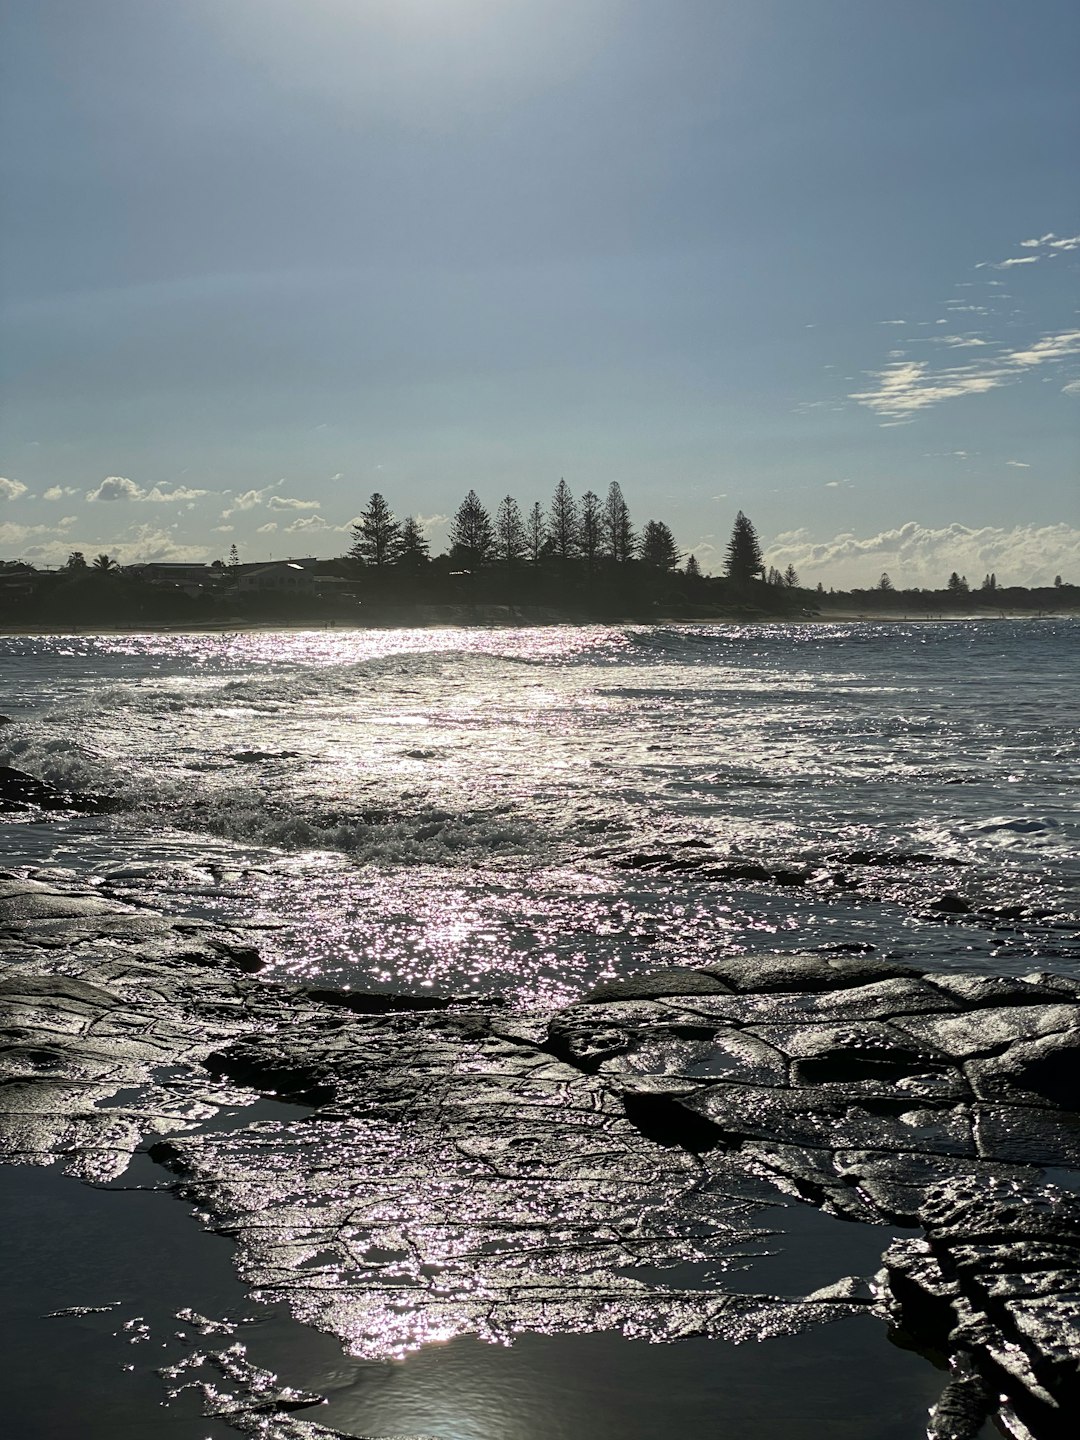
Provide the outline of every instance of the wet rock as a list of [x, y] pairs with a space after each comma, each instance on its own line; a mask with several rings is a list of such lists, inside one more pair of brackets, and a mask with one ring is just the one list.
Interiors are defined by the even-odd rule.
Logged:
[[973, 913], [974, 907], [960, 895], [950, 892], [940, 896], [930, 902], [928, 908], [932, 912], [945, 915], [965, 915]]
[[[1036, 1166], [1080, 1166], [1080, 986], [1059, 977], [928, 974], [847, 952], [732, 958], [609, 984], [555, 1013], [517, 1014], [484, 997], [410, 997], [269, 984], [251, 977], [259, 958], [241, 936], [115, 902], [106, 892], [0, 876], [0, 1158], [65, 1165], [88, 1180], [115, 1178], [138, 1146], [149, 1150], [213, 1227], [232, 1237], [246, 1283], [361, 1355], [397, 1355], [432, 1337], [470, 1332], [505, 1341], [521, 1330], [617, 1329], [659, 1341], [704, 1334], [744, 1340], [834, 1318], [867, 1301], [857, 1280], [786, 1298], [741, 1294], [725, 1276], [766, 1238], [754, 1221], [764, 1206], [809, 1203], [842, 1220], [917, 1227], [921, 1235], [889, 1247], [880, 1304], [921, 1345], [958, 1356], [956, 1374], [934, 1412], [935, 1435], [961, 1440], [987, 1394], [1004, 1394], [1035, 1436], [1056, 1440], [1054, 1405], [1077, 1408], [1080, 1203], [1040, 1183]], [[259, 1398], [229, 1410], [229, 1423], [257, 1435], [297, 1435], [287, 1392], [274, 1381]], [[263, 1095], [306, 1105], [306, 1117], [217, 1126], [216, 1111]], [[709, 1279], [676, 1285], [666, 1277], [708, 1263]]]
[[1073, 1434], [1080, 1407], [1080, 1199], [1052, 1187], [999, 1181], [986, 1184], [969, 1177], [929, 1188], [918, 1215], [926, 1238], [894, 1244], [886, 1253], [882, 1285], [893, 1320], [925, 1347], [964, 1352], [987, 1385], [1004, 1392], [1021, 1423], [1040, 1440], [1057, 1440]]
[[29, 774], [8, 766], [0, 766], [0, 813], [14, 813], [37, 810], [54, 811], [78, 811], [84, 813], [103, 813], [116, 808], [115, 803], [107, 799], [64, 790]]

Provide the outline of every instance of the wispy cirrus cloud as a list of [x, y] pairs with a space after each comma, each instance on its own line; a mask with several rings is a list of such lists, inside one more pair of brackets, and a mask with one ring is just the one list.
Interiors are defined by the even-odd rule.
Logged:
[[926, 408], [960, 397], [986, 393], [1016, 380], [1027, 370], [1040, 366], [1057, 364], [1080, 353], [1080, 329], [1044, 336], [1026, 348], [999, 351], [992, 357], [959, 366], [935, 368], [928, 361], [905, 359], [896, 361], [870, 376], [877, 382], [872, 388], [851, 393], [848, 398], [893, 422], [909, 420]]
[[1068, 237], [1059, 237], [1052, 231], [1040, 237], [1027, 239], [1020, 242], [1021, 248], [1045, 248], [1054, 253], [1066, 252], [1080, 249], [1080, 235]]

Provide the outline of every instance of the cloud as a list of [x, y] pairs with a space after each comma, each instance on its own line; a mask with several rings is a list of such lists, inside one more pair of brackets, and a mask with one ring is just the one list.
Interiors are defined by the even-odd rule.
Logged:
[[28, 487], [20, 481], [0, 476], [0, 499], [13, 500], [20, 498], [28, 493]]
[[276, 510], [296, 510], [305, 511], [318, 509], [321, 502], [317, 500], [308, 501], [286, 496], [271, 495], [267, 503], [269, 509]]
[[187, 501], [192, 501], [212, 493], [204, 489], [197, 489], [181, 486], [176, 487], [171, 491], [164, 491], [159, 485], [155, 485], [151, 490], [140, 497], [144, 502], [153, 503], [179, 503]]
[[1055, 364], [1080, 353], [1080, 331], [1067, 331], [1043, 337], [1027, 348], [1008, 351], [978, 362], [935, 370], [928, 361], [916, 360], [897, 361], [876, 372], [871, 372], [871, 379], [878, 382], [875, 388], [851, 393], [848, 398], [891, 421], [906, 420], [925, 408], [962, 396], [985, 393], [1016, 380], [1025, 370], [1046, 364]]
[[863, 538], [849, 531], [825, 541], [815, 541], [805, 529], [779, 534], [766, 550], [766, 562], [781, 569], [792, 563], [805, 583], [832, 585], [840, 589], [873, 587], [885, 569], [898, 587], [942, 588], [952, 570], [966, 575], [974, 585], [987, 573], [994, 572], [1000, 584], [1049, 585], [1057, 573], [1080, 581], [1080, 528], [1064, 525], [972, 528], [958, 523], [935, 529], [913, 522]]
[[1080, 396], [1080, 379], [1066, 383], [1062, 388], [1063, 394]]
[[[105, 478], [97, 488], [86, 492], [87, 500], [93, 502], [108, 502], [125, 501], [129, 502], [163, 504], [191, 502], [210, 494], [208, 490], [179, 486], [167, 491], [158, 483], [148, 491], [128, 477], [110, 476]], [[43, 498], [57, 499], [66, 494], [75, 494], [75, 490], [64, 490], [59, 487], [53, 487]]]
[[234, 532], [235, 527], [231, 525], [220, 525], [213, 528], [214, 533], [229, 534]]
[[1022, 248], [1040, 248], [1045, 247], [1055, 252], [1068, 251], [1080, 249], [1080, 236], [1066, 237], [1058, 237], [1052, 231], [1041, 237], [1027, 239], [1020, 242]]
[[143, 498], [145, 491], [130, 478], [117, 476], [107, 476], [97, 488], [86, 492], [86, 499], [91, 502], [137, 501]]
[[1012, 351], [1004, 357], [1008, 363], [1024, 367], [1028, 367], [1059, 360], [1080, 354], [1080, 330], [1075, 330], [1045, 337], [1026, 350]]
[[[8, 555], [14, 554], [28, 560], [41, 557], [48, 546], [41, 543], [51, 540], [63, 545], [62, 558], [66, 558], [70, 546], [63, 533], [73, 522], [73, 517], [65, 517], [57, 525], [36, 524], [26, 525], [9, 522], [0, 523], [0, 549]], [[29, 541], [36, 542], [28, 546]], [[46, 559], [42, 563], [51, 563]]]
[[1005, 462], [1007, 466], [1015, 468], [1020, 468], [1024, 469], [1031, 468], [1029, 462], [1024, 462], [1014, 459], [1010, 459]]
[[1000, 262], [979, 262], [975, 267], [976, 269], [989, 268], [1001, 270], [1018, 266], [1038, 263], [1039, 256], [1025, 256], [1008, 258]]
[[277, 522], [269, 522], [258, 527], [256, 533], [265, 534], [275, 533], [279, 529]]
[[991, 369], [972, 365], [932, 371], [927, 361], [899, 361], [870, 376], [879, 383], [874, 389], [850, 393], [848, 398], [880, 415], [894, 420], [909, 418], [920, 410], [963, 395], [984, 393], [1004, 384], [1009, 372], [1001, 368]]
[[448, 525], [451, 516], [444, 514], [434, 514], [429, 516], [419, 515], [415, 517], [425, 537], [431, 537]]
[[115, 553], [123, 564], [154, 561], [200, 562], [209, 559], [206, 546], [179, 543], [169, 529], [156, 528], [149, 523], [131, 527], [127, 537], [117, 543]]
[[79, 493], [75, 487], [63, 487], [59, 485], [55, 485], [46, 489], [42, 494], [41, 498], [47, 501], [58, 501], [64, 498], [69, 497]]
[[284, 527], [285, 533], [291, 533], [309, 531], [324, 531], [332, 528], [324, 518], [318, 515], [299, 517], [290, 524]]
[[249, 510], [265, 503], [267, 499], [285, 480], [280, 479], [272, 484], [258, 489], [250, 489], [236, 496], [229, 507], [222, 512], [221, 519], [227, 519], [237, 512]]

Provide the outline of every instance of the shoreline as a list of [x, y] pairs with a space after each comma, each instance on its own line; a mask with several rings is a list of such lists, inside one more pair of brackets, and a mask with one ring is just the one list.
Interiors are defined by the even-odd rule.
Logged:
[[1080, 610], [1035, 611], [1011, 610], [925, 614], [896, 610], [870, 612], [846, 608], [813, 614], [789, 615], [717, 615], [650, 617], [628, 616], [587, 619], [568, 617], [543, 620], [481, 619], [444, 619], [413, 623], [401, 620], [364, 623], [350, 621], [208, 621], [200, 623], [148, 622], [128, 625], [106, 624], [78, 627], [70, 625], [0, 625], [0, 638], [119, 635], [226, 635], [339, 631], [343, 633], [373, 630], [460, 629], [505, 630], [634, 626], [759, 626], [794, 625], [805, 626], [854, 623], [911, 624], [1034, 621], [1074, 621], [1080, 618]]

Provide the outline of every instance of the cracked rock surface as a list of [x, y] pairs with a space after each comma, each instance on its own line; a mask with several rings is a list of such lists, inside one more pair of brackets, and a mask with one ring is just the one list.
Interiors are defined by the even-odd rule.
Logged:
[[[935, 1435], [961, 1437], [1002, 1401], [1015, 1434], [1063, 1436], [1080, 1405], [1080, 1201], [1045, 1182], [1041, 1168], [1080, 1169], [1080, 985], [1061, 977], [922, 974], [861, 956], [825, 954], [734, 959], [607, 984], [557, 1013], [523, 1014], [484, 1000], [347, 994], [264, 983], [247, 940], [201, 921], [167, 918], [51, 877], [12, 874], [0, 879], [0, 1159], [63, 1166], [95, 1184], [121, 1176], [135, 1150], [150, 1148], [209, 1226], [234, 1239], [239, 1273], [257, 1298], [285, 1302], [298, 1319], [336, 1335], [351, 1354], [385, 1358], [452, 1335], [613, 1329], [662, 1342], [693, 1335], [752, 1340], [871, 1308], [925, 1349], [950, 1355], [955, 1374], [934, 1415]], [[888, 1247], [877, 1279], [849, 1275], [812, 1294], [757, 1294], [752, 1273], [782, 1207], [808, 1204], [831, 1218], [911, 1230]], [[263, 1398], [214, 1410], [241, 1432], [278, 1437], [329, 1434], [298, 1414], [296, 1393], [263, 1376], [242, 1384]], [[271, 1096], [309, 1108], [306, 1117], [220, 1128], [219, 1113]], [[242, 1360], [223, 1351], [219, 1370], [237, 1382]]]

